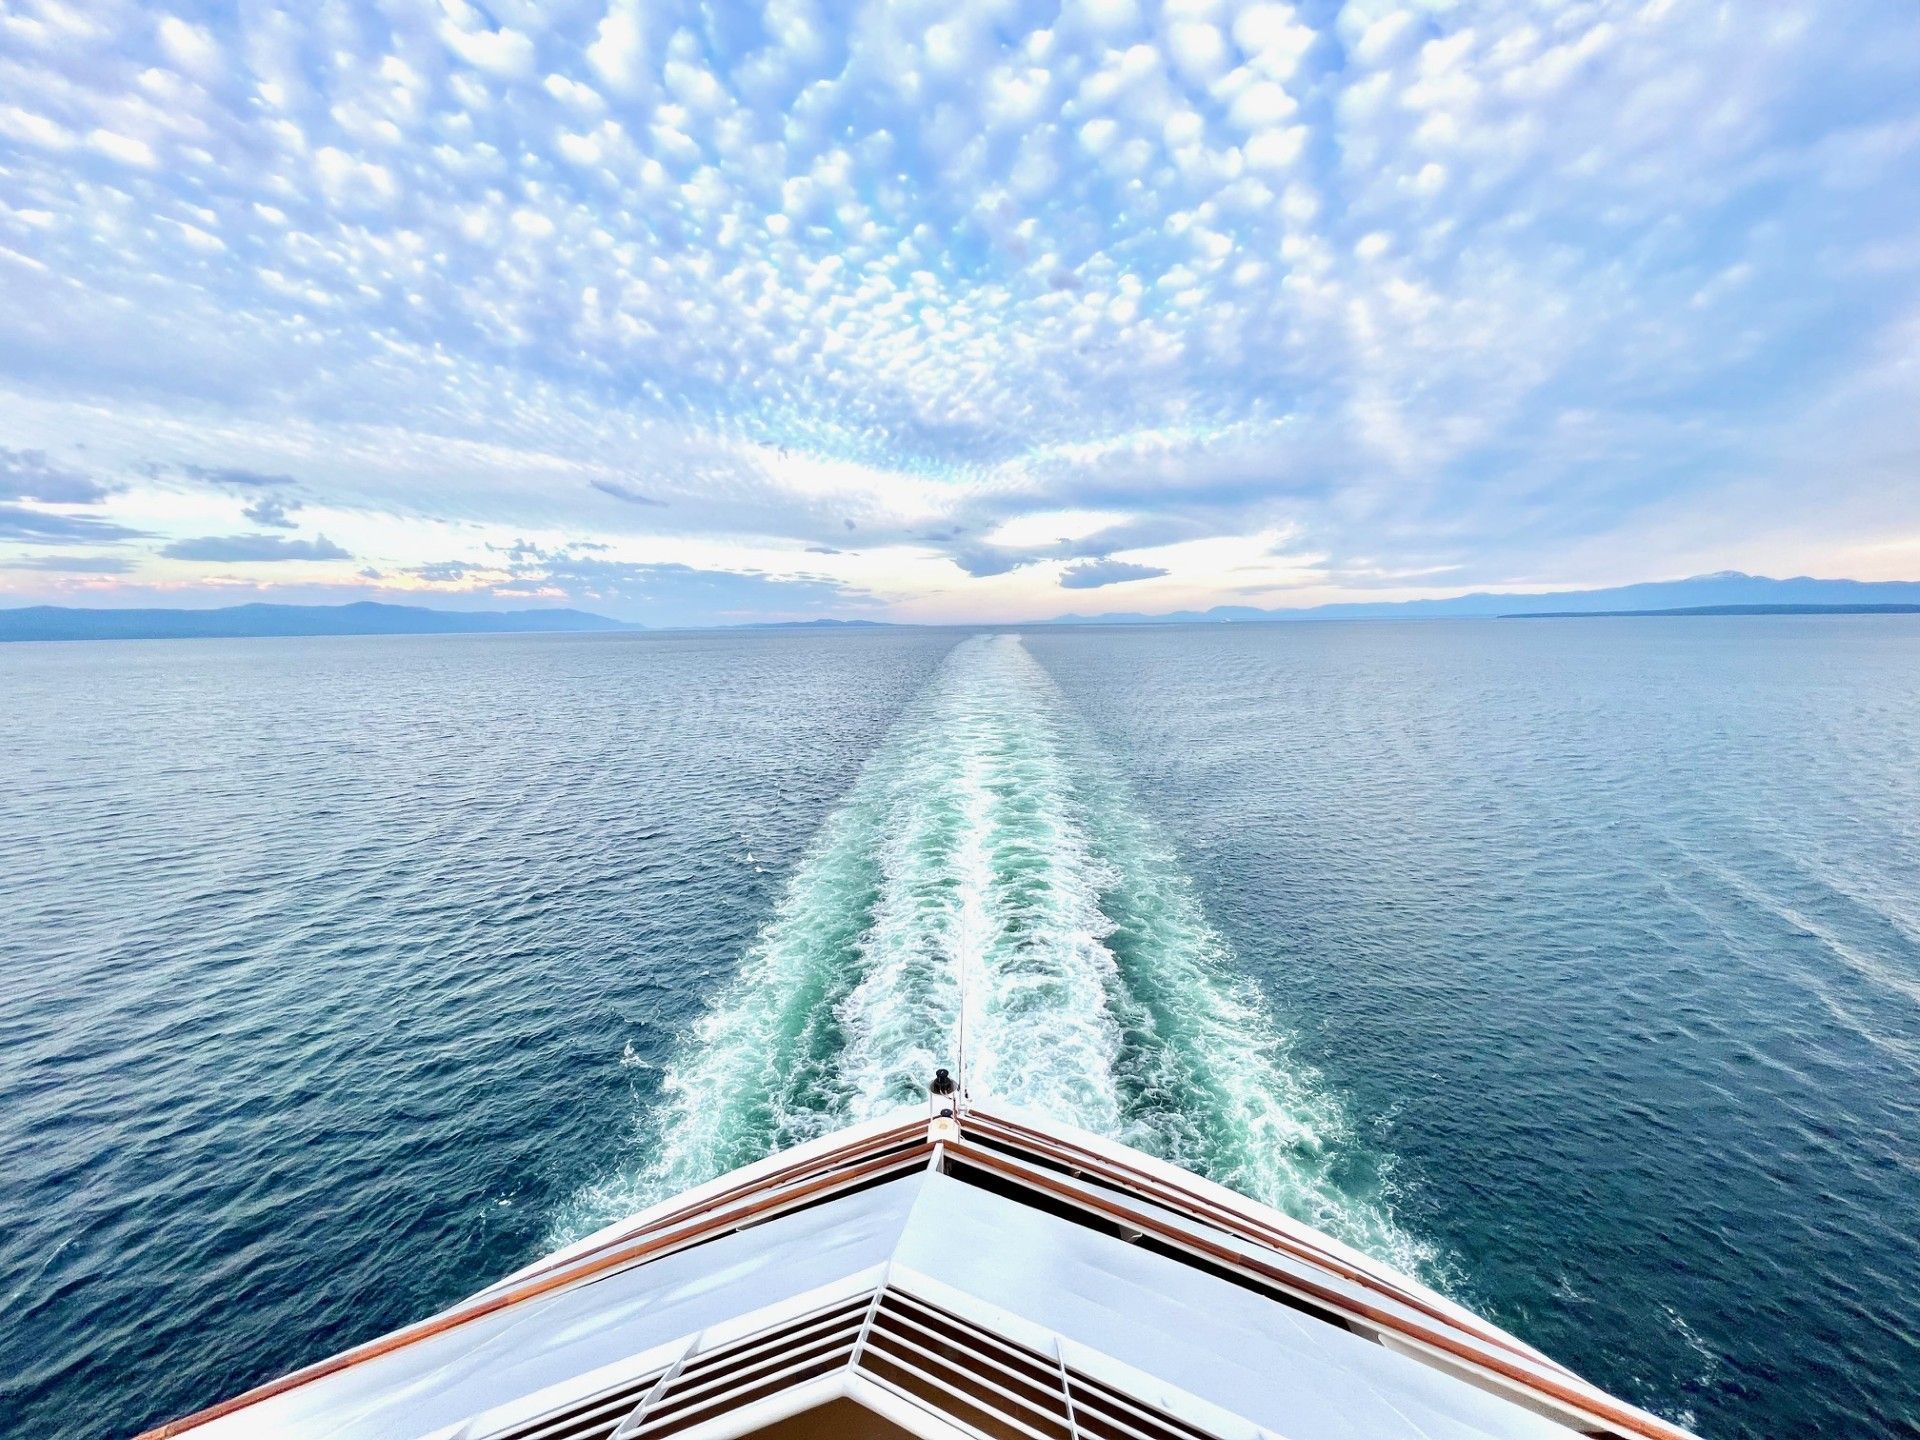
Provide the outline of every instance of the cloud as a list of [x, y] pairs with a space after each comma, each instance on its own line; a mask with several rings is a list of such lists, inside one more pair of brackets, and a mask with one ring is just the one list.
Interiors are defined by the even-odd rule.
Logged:
[[178, 466], [180, 473], [190, 478], [223, 487], [243, 490], [295, 485], [294, 478], [287, 474], [267, 473], [236, 467], [210, 467], [192, 464]]
[[37, 545], [53, 545], [107, 543], [147, 538], [147, 532], [92, 516], [78, 516], [34, 509], [19, 505], [0, 503], [0, 540]]
[[242, 513], [246, 519], [256, 524], [289, 529], [298, 528], [298, 523], [291, 517], [292, 513], [300, 508], [298, 504], [273, 495], [265, 495], [244, 506]]
[[970, 543], [945, 545], [946, 557], [972, 578], [982, 578], [1006, 574], [1025, 564], [1031, 563], [1033, 557], [1016, 554], [991, 545]]
[[242, 534], [225, 536], [209, 536], [175, 541], [165, 546], [160, 553], [169, 558], [198, 561], [237, 562], [327, 561], [353, 559], [349, 552], [322, 536], [307, 541], [262, 534]]
[[49, 504], [94, 504], [105, 500], [110, 492], [107, 487], [80, 472], [53, 465], [42, 450], [16, 450], [0, 445], [0, 500], [29, 500]]
[[77, 143], [76, 138], [67, 128], [46, 116], [11, 105], [0, 106], [0, 132], [22, 142], [52, 151], [64, 151], [70, 149]]
[[441, 38], [459, 58], [477, 69], [502, 78], [522, 78], [530, 72], [536, 54], [533, 42], [525, 33], [503, 26], [497, 29], [488, 29], [483, 14], [463, 0], [441, 0], [447, 17], [439, 27]]
[[[1730, 515], [1697, 568], [1761, 568], [1797, 534], [1796, 569], [1895, 564], [1920, 541], [1920, 488], [1901, 481], [1920, 389], [1911, 358], [1920, 300], [1920, 41], [1868, 0], [1781, 0], [1762, 25], [1732, 27], [1703, 3], [1556, 9], [1490, 0], [1419, 6], [1073, 0], [1051, 10], [933, 13], [779, 0], [751, 23], [718, 23], [682, 0], [398, 6], [346, 0], [323, 7], [168, 5], [126, 25], [68, 5], [9, 19], [0, 180], [0, 435], [43, 468], [0, 481], [20, 544], [68, 543], [89, 521], [143, 554], [222, 528], [240, 495], [257, 527], [290, 532], [299, 501], [372, 568], [392, 577], [516, 533], [623, 564], [696, 553], [716, 573], [772, 575], [804, 556], [843, 589], [931, 619], [1034, 614], [1057, 602], [1061, 568], [1128, 554], [1167, 568], [1154, 597], [1202, 607], [1248, 581], [1160, 547], [1285, 530], [1335, 590], [1446, 575], [1448, 584], [1639, 579], [1686, 515]], [[141, 467], [153, 454], [240, 457], [247, 466]]]
[[323, 146], [314, 153], [313, 168], [321, 193], [330, 206], [339, 211], [364, 211], [384, 208], [396, 199], [399, 193], [399, 184], [390, 166], [359, 157], [338, 146]]
[[136, 566], [130, 557], [111, 555], [65, 555], [56, 554], [21, 557], [0, 561], [0, 568], [22, 571], [34, 571], [81, 575], [85, 574], [108, 575], [126, 574]]
[[603, 82], [616, 92], [629, 93], [638, 85], [645, 60], [645, 22], [639, 0], [613, 0], [596, 27], [593, 39], [584, 51], [587, 61]]
[[100, 154], [127, 166], [153, 170], [158, 164], [158, 158], [151, 144], [140, 137], [126, 135], [103, 128], [95, 128], [86, 135], [86, 143]]
[[175, 16], [165, 16], [158, 22], [157, 35], [162, 51], [170, 61], [189, 73], [204, 79], [210, 79], [217, 75], [221, 62], [220, 48], [209, 30]]
[[545, 562], [541, 578], [583, 601], [606, 603], [653, 624], [690, 624], [748, 620], [769, 613], [784, 617], [868, 608], [863, 596], [856, 590], [825, 578], [710, 569], [672, 563], [636, 563], [564, 555]]
[[[868, 613], [875, 607], [872, 597], [860, 588], [824, 576], [615, 558], [596, 543], [549, 545], [522, 540], [491, 547], [488, 559], [441, 559], [407, 568], [403, 576], [411, 585], [432, 587], [433, 593], [504, 603], [560, 603], [654, 626], [730, 624], [761, 618], [806, 618], [847, 612]], [[389, 571], [362, 571], [362, 578], [384, 583], [401, 578]], [[407, 592], [419, 599], [418, 587]]]
[[1087, 589], [1138, 580], [1161, 577], [1171, 573], [1166, 569], [1150, 565], [1126, 562], [1109, 558], [1100, 558], [1078, 562], [1065, 567], [1059, 577], [1060, 587], [1072, 589]]
[[[453, 582], [463, 580], [473, 575], [490, 573], [485, 567], [471, 562], [456, 560], [444, 560], [413, 567], [404, 572], [415, 578], [430, 582]], [[371, 578], [382, 578], [381, 573], [362, 571]]]
[[664, 507], [667, 503], [622, 482], [602, 479], [595, 479], [589, 482], [593, 488], [629, 504], [645, 507]]

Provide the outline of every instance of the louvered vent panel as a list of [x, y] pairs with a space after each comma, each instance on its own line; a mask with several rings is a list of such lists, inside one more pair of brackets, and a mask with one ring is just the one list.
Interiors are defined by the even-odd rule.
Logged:
[[876, 1378], [998, 1440], [1073, 1440], [1061, 1375], [1053, 1359], [1037, 1355], [924, 1302], [896, 1291], [884, 1292], [858, 1365]]
[[672, 1435], [704, 1421], [836, 1370], [848, 1363], [872, 1303], [871, 1296], [860, 1296], [786, 1324], [691, 1356], [647, 1402], [638, 1422], [623, 1433], [623, 1439]]
[[1064, 1366], [1057, 1358], [1019, 1345], [928, 1302], [895, 1289], [845, 1300], [780, 1325], [685, 1357], [681, 1363], [602, 1392], [487, 1440], [649, 1440], [676, 1434], [850, 1365], [903, 1397], [956, 1421], [989, 1440], [1215, 1440], [1210, 1434]]
[[607, 1440], [666, 1372], [663, 1368], [604, 1390], [537, 1419], [492, 1435], [488, 1440]]
[[1215, 1440], [1210, 1433], [1127, 1397], [1112, 1388], [1072, 1371], [1067, 1371], [1067, 1382], [1077, 1429], [1082, 1440]]

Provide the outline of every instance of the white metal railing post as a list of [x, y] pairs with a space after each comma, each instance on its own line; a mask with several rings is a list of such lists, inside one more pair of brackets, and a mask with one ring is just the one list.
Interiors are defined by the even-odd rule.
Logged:
[[856, 1340], [849, 1361], [849, 1368], [853, 1370], [859, 1369], [872, 1327], [891, 1275], [890, 1264], [874, 1293]]
[[1061, 1337], [1056, 1332], [1052, 1337], [1052, 1352], [1056, 1365], [1064, 1403], [1065, 1413], [1070, 1440], [1080, 1440], [1070, 1377], [1065, 1365]]
[[644, 1422], [647, 1411], [679, 1375], [696, 1351], [704, 1330], [691, 1336], [686, 1348], [670, 1367], [666, 1370], [610, 1435], [607, 1440], [627, 1440]]

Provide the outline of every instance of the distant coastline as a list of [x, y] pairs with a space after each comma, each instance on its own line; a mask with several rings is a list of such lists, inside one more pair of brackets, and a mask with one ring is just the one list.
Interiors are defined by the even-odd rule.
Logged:
[[[1507, 619], [1920, 614], [1920, 581], [1865, 581], [1796, 577], [1783, 579], [1724, 572], [1712, 575], [1583, 591], [1482, 592], [1408, 601], [1342, 602], [1293, 609], [1232, 606], [1157, 614], [1133, 612], [1064, 616], [1020, 623], [1016, 627], [1155, 626], [1190, 624], [1279, 624], [1358, 620]], [[0, 609], [0, 641], [42, 641], [463, 634], [631, 633], [652, 629], [816, 632], [919, 628], [912, 622], [830, 617], [691, 625], [672, 623], [639, 624], [569, 608], [456, 611], [366, 601], [335, 605], [257, 603], [213, 609], [125, 609], [43, 606]]]
[[1802, 576], [1779, 578], [1726, 571], [1680, 579], [1583, 590], [1515, 592], [1480, 591], [1438, 598], [1395, 601], [1350, 601], [1286, 609], [1231, 605], [1156, 615], [1133, 612], [1064, 616], [1042, 623], [1056, 625], [1112, 625], [1299, 622], [1333, 620], [1476, 618], [1694, 613], [1699, 614], [1901, 613], [1899, 607], [1920, 607], [1920, 581], [1865, 581]]
[[96, 609], [44, 606], [0, 610], [0, 642], [397, 635], [620, 632], [642, 628], [594, 614], [570, 609], [459, 612], [373, 602], [357, 602], [339, 605], [250, 604], [212, 609]]
[[1667, 617], [1763, 616], [1780, 615], [1861, 615], [1920, 614], [1920, 604], [1889, 603], [1885, 604], [1781, 604], [1713, 605], [1651, 609], [1584, 611], [1580, 610], [1515, 612], [1499, 617], [1506, 619], [1529, 619]]

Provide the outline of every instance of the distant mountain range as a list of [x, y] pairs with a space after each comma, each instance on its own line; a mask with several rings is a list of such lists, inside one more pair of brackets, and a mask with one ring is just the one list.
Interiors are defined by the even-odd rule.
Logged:
[[1519, 612], [1502, 618], [1516, 619], [1617, 618], [1800, 615], [1872, 615], [1920, 613], [1920, 604], [1757, 604], [1753, 605], [1713, 605], [1651, 610]]
[[1781, 579], [1729, 571], [1683, 579], [1588, 590], [1516, 593], [1479, 592], [1441, 599], [1394, 602], [1348, 602], [1289, 609], [1224, 606], [1165, 614], [1066, 615], [1046, 624], [1156, 624], [1209, 622], [1280, 622], [1343, 619], [1554, 617], [1653, 614], [1861, 612], [1920, 606], [1920, 581], [1863, 581], [1801, 577]]
[[[1486, 591], [1443, 599], [1396, 602], [1350, 602], [1292, 609], [1225, 606], [1166, 614], [1069, 615], [1038, 623], [1048, 625], [1139, 625], [1192, 623], [1263, 623], [1351, 619], [1459, 618], [1562, 618], [1637, 615], [1879, 614], [1920, 612], [1920, 582], [1773, 578], [1726, 572], [1686, 579], [1590, 590], [1499, 594]], [[646, 628], [571, 608], [460, 612], [372, 602], [339, 605], [248, 604], [216, 609], [101, 609], [45, 606], [0, 609], [0, 642], [13, 641], [362, 635], [621, 632]], [[868, 619], [757, 622], [724, 628], [797, 630], [903, 628]]]
[[339, 605], [302, 605], [255, 603], [212, 609], [98, 609], [45, 606], [0, 609], [0, 641], [264, 637], [358, 635], [598, 632], [639, 629], [596, 614], [568, 609], [528, 609], [500, 612], [457, 612], [373, 602], [357, 602]]

